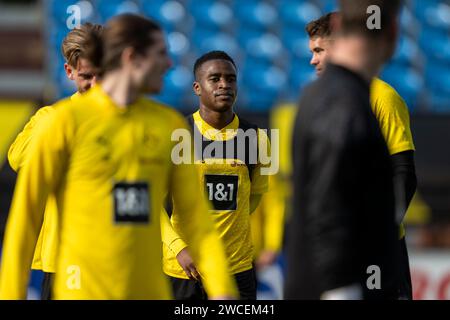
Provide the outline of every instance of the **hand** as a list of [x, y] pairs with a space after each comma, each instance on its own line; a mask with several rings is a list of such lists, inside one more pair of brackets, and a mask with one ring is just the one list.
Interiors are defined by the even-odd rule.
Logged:
[[192, 259], [186, 247], [180, 251], [176, 257], [178, 261], [178, 262], [190, 280], [200, 280], [200, 276]]
[[269, 250], [263, 250], [259, 256], [256, 262], [256, 268], [259, 270], [263, 269], [271, 265], [275, 262], [278, 255], [275, 251]]

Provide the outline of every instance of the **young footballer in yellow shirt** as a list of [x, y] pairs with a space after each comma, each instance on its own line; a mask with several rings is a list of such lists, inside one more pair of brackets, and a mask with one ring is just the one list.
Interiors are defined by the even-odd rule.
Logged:
[[[85, 51], [83, 45], [91, 31], [100, 34], [103, 26], [87, 23], [79, 27], [74, 29], [69, 32], [63, 41], [62, 46], [62, 52], [66, 62], [64, 65], [67, 77], [74, 82], [77, 88], [77, 92], [71, 96], [72, 100], [77, 99], [81, 93], [86, 92], [91, 86], [95, 85], [96, 79], [96, 71], [92, 65], [85, 57]], [[58, 240], [57, 235], [58, 216], [56, 210], [56, 199], [51, 195], [48, 199], [41, 230], [35, 250], [33, 261], [31, 268], [44, 271], [41, 296], [42, 299], [50, 299], [50, 290], [52, 274], [55, 272], [55, 264]], [[52, 106], [47, 106], [39, 109], [26, 125], [9, 148], [8, 160], [12, 169], [18, 172], [30, 155], [29, 149], [30, 145], [34, 138], [37, 126], [44, 122], [44, 119], [54, 110]]]
[[[224, 245], [229, 267], [228, 271], [235, 277], [241, 299], [256, 299], [256, 280], [253, 265], [253, 248], [250, 227], [250, 214], [257, 206], [263, 193], [268, 189], [268, 176], [262, 173], [263, 164], [259, 161], [258, 154], [264, 146], [268, 148], [268, 139], [264, 132], [238, 116], [233, 110], [237, 94], [237, 73], [234, 61], [224, 51], [211, 51], [198, 58], [194, 66], [195, 81], [193, 87], [195, 93], [199, 98], [200, 109], [188, 118], [193, 132], [196, 161], [202, 185], [196, 192], [200, 193], [204, 190], [212, 205], [210, 213]], [[203, 288], [203, 274], [197, 271], [197, 259], [191, 259], [187, 250], [191, 251], [191, 247], [183, 236], [176, 236], [180, 228], [172, 216], [172, 225], [162, 226], [170, 231], [163, 236], [164, 271], [170, 278], [176, 299], [205, 299], [207, 295]], [[244, 144], [241, 138], [244, 133], [250, 133], [250, 139]], [[215, 152], [208, 152], [213, 146], [218, 148]], [[174, 206], [173, 212], [177, 212], [178, 208]]]
[[161, 90], [164, 75], [171, 64], [162, 31], [156, 23], [139, 16], [127, 14], [115, 17], [108, 22], [101, 38], [92, 33], [86, 44], [87, 55], [94, 66], [100, 67], [101, 83], [75, 100], [66, 99], [56, 104], [53, 111], [38, 128], [30, 147], [30, 157], [21, 168], [6, 229], [0, 275], [0, 299], [25, 299], [27, 282], [35, 244], [37, 240], [48, 195], [53, 194], [57, 202], [59, 242], [52, 296], [56, 299], [168, 299], [172, 297], [170, 286], [162, 271], [160, 215], [164, 198], [170, 192], [178, 209], [172, 218], [183, 226], [178, 232], [189, 242], [191, 252], [204, 278], [204, 284], [210, 298], [230, 298], [236, 295], [235, 285], [228, 273], [224, 250], [207, 212], [208, 204], [202, 193], [188, 191], [199, 189], [199, 181], [194, 166], [184, 164], [176, 165], [172, 160], [172, 150], [175, 144], [171, 138], [173, 131], [188, 127], [182, 116], [170, 108], [145, 98], [143, 94], [156, 93]]

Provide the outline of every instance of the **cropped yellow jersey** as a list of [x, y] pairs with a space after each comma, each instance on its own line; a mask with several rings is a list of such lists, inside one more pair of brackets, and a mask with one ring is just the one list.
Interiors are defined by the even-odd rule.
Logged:
[[[32, 269], [41, 270], [48, 272], [55, 272], [55, 264], [57, 249], [57, 223], [56, 200], [53, 195], [49, 195], [44, 215], [44, 219], [35, 250], [32, 265]], [[9, 149], [8, 154], [8, 160], [11, 167], [17, 172], [23, 165], [26, 158], [29, 154], [29, 148], [31, 140], [33, 139], [36, 128], [54, 109], [50, 106], [40, 108], [25, 126], [23, 130], [19, 134]], [[78, 92], [71, 96], [72, 101], [81, 95]]]
[[75, 101], [64, 100], [56, 104], [52, 113], [39, 128], [30, 146], [30, 156], [20, 171], [5, 234], [3, 256], [0, 272], [0, 297], [8, 299], [25, 298], [29, 270], [43, 215], [48, 192], [55, 195], [59, 217], [58, 232], [59, 241], [53, 295], [54, 299], [171, 299], [171, 291], [161, 265], [160, 214], [164, 197], [169, 190], [178, 209], [174, 216], [183, 227], [178, 231], [191, 245], [191, 252], [204, 276], [204, 287], [210, 295], [236, 295], [236, 287], [227, 270], [224, 250], [211, 221], [206, 200], [201, 192], [191, 192], [200, 188], [196, 170], [193, 165], [174, 165], [170, 153], [176, 142], [171, 141], [171, 133], [177, 128], [188, 128], [185, 120], [174, 110], [141, 97], [127, 108], [117, 106], [100, 87], [95, 86]]
[[[370, 91], [370, 97], [372, 110], [377, 119], [382, 133], [387, 145], [390, 155], [411, 150], [415, 150], [410, 125], [409, 113], [406, 104], [393, 87], [378, 78], [374, 78], [371, 84]], [[399, 237], [401, 238], [405, 236], [405, 230], [403, 222], [400, 224]]]
[[295, 104], [289, 103], [279, 105], [273, 109], [270, 115], [270, 127], [279, 131], [279, 161], [280, 169], [278, 173], [270, 177], [269, 190], [262, 198], [259, 207], [252, 213], [251, 220], [253, 242], [255, 247], [255, 258], [257, 258], [262, 250], [269, 250], [275, 252], [280, 252], [282, 245], [285, 219], [288, 219], [290, 198], [292, 192], [291, 188], [290, 177], [292, 172], [291, 149], [293, 125], [297, 108]]
[[[228, 260], [230, 273], [234, 274], [248, 270], [252, 268], [253, 250], [250, 227], [250, 195], [255, 194], [261, 194], [267, 191], [268, 185], [268, 176], [261, 173], [261, 169], [264, 165], [257, 161], [249, 161], [250, 153], [257, 158], [258, 142], [265, 140], [259, 146], [263, 145], [269, 149], [269, 142], [265, 132], [253, 127], [256, 140], [245, 146], [239, 143], [239, 134], [237, 129], [247, 130], [252, 129], [247, 122], [234, 115], [232, 122], [221, 130], [215, 129], [202, 119], [198, 111], [192, 116], [195, 141], [197, 132], [203, 141], [201, 147], [195, 148], [197, 166], [203, 188], [212, 206], [210, 212], [220, 236], [225, 246], [225, 250]], [[163, 237], [163, 267], [166, 274], [179, 278], [188, 278], [175, 257], [186, 245], [182, 236], [177, 239], [176, 234], [181, 226], [174, 215], [170, 218], [176, 235]], [[246, 152], [239, 157], [239, 152], [226, 153], [223, 151], [221, 155], [206, 152], [213, 145], [222, 146], [225, 151], [233, 140], [235, 142], [229, 150], [235, 147]], [[174, 212], [180, 209], [174, 204]]]

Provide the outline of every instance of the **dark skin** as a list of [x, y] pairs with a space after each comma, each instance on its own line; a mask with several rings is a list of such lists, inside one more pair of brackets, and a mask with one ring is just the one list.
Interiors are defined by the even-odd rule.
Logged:
[[[233, 121], [234, 115], [233, 107], [235, 103], [237, 95], [237, 81], [236, 69], [230, 61], [221, 59], [207, 61], [200, 66], [196, 74], [196, 80], [193, 84], [194, 93], [199, 97], [199, 109], [201, 118], [211, 126], [219, 130], [224, 128]], [[187, 246], [176, 255], [179, 263], [190, 280], [200, 280], [200, 275], [190, 254]], [[261, 195], [250, 195], [250, 213], [257, 207], [261, 199]]]
[[237, 95], [237, 81], [236, 69], [230, 61], [219, 59], [207, 61], [202, 64], [197, 71], [196, 76], [196, 80], [193, 84], [193, 89], [195, 93], [199, 98], [200, 108], [200, 114], [203, 120], [216, 129], [222, 129], [232, 122], [234, 116], [233, 107], [235, 103]]

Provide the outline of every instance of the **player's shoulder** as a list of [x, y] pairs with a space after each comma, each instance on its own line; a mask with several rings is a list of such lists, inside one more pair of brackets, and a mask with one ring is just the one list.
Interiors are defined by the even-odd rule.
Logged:
[[373, 107], [377, 107], [385, 109], [389, 108], [395, 110], [403, 109], [407, 109], [406, 103], [400, 95], [391, 85], [384, 81], [378, 78], [374, 78], [371, 84], [370, 90], [371, 96], [370, 96]]
[[155, 100], [150, 98], [143, 98], [141, 101], [144, 106], [143, 110], [147, 113], [160, 118], [161, 121], [166, 121], [171, 124], [177, 127], [181, 126], [185, 126], [186, 120], [184, 116], [177, 110], [173, 107], [164, 103]]

